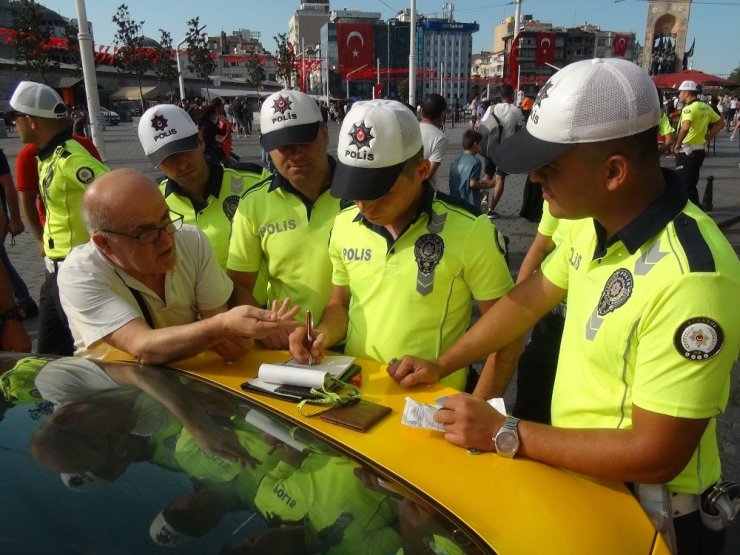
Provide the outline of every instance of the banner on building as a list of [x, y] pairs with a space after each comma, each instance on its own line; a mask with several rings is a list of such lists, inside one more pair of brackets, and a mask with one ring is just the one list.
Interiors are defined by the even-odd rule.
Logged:
[[615, 57], [622, 57], [625, 55], [629, 42], [629, 36], [624, 34], [616, 34], [614, 38], [614, 45], [613, 52]]
[[512, 40], [511, 47], [509, 54], [509, 80], [512, 87], [516, 90], [518, 89], [519, 65], [519, 49], [521, 36], [521, 32]]
[[554, 63], [555, 57], [556, 34], [549, 32], [536, 33], [536, 65], [544, 65], [548, 63]]
[[375, 63], [374, 59], [373, 26], [370, 24], [336, 24], [337, 34], [337, 47], [339, 56], [340, 72], [344, 78], [351, 72], [365, 66], [371, 66]]

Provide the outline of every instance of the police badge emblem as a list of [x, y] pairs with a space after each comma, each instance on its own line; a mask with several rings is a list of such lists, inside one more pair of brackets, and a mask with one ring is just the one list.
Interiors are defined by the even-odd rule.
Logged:
[[678, 328], [674, 336], [674, 346], [681, 355], [690, 360], [702, 361], [712, 357], [720, 351], [724, 342], [724, 334], [722, 329], [716, 321], [706, 317], [696, 317], [683, 322]]
[[354, 124], [349, 132], [349, 135], [351, 140], [350, 144], [354, 146], [359, 150], [364, 147], [370, 147], [370, 141], [375, 138], [371, 133], [373, 126], [366, 127], [364, 121], [359, 124]]
[[229, 195], [223, 202], [223, 210], [229, 221], [233, 221], [234, 216], [238, 207], [240, 197], [236, 195]]
[[278, 96], [278, 98], [274, 100], [272, 108], [274, 113], [286, 114], [284, 113], [292, 108], [292, 102], [289, 97]]
[[441, 259], [444, 252], [444, 242], [439, 235], [433, 234], [426, 234], [421, 236], [416, 240], [414, 248], [414, 253], [418, 268], [421, 273], [427, 275], [432, 273]]
[[630, 297], [633, 290], [633, 278], [631, 273], [627, 269], [621, 268], [613, 273], [608, 279], [601, 294], [598, 305], [597, 312], [599, 316], [603, 316], [615, 310], [625, 304]]
[[162, 115], [155, 115], [151, 120], [151, 127], [157, 132], [162, 131], [168, 127], [168, 120]]

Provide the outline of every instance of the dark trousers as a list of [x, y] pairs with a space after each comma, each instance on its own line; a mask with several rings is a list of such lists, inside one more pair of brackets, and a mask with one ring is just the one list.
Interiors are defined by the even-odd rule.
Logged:
[[676, 171], [680, 179], [686, 186], [689, 198], [696, 206], [701, 206], [698, 193], [697, 186], [699, 180], [701, 167], [706, 156], [706, 150], [700, 149], [687, 154], [680, 151], [676, 156]]
[[517, 395], [512, 414], [516, 417], [531, 421], [547, 424], [551, 424], [551, 401], [564, 323], [564, 317], [553, 313], [548, 313], [534, 328], [529, 342], [520, 358], [517, 371]]
[[37, 352], [41, 354], [52, 354], [70, 356], [74, 354], [74, 342], [71, 334], [66, 316], [62, 308], [57, 283], [57, 273], [51, 273], [46, 270], [44, 282], [40, 288], [38, 341]]
[[[723, 550], [725, 542], [725, 530], [715, 531], [707, 528], [703, 525], [699, 510], [689, 514], [672, 519], [676, 535], [678, 555], [720, 555]], [[729, 551], [728, 554], [735, 551]]]

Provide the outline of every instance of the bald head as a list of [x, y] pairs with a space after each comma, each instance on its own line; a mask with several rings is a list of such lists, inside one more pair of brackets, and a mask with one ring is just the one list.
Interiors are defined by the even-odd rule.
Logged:
[[156, 184], [144, 174], [136, 170], [130, 169], [117, 169], [106, 173], [95, 180], [87, 189], [83, 197], [82, 210], [87, 229], [90, 234], [102, 229], [111, 225], [111, 221], [121, 217], [125, 217], [153, 200], [163, 202], [161, 194]]

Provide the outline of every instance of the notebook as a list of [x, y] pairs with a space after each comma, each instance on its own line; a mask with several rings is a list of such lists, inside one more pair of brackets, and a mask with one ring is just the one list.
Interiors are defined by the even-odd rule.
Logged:
[[326, 384], [328, 376], [343, 381], [347, 381], [361, 370], [359, 366], [354, 363], [356, 357], [336, 355], [326, 355], [319, 364], [310, 365], [301, 365], [293, 359], [285, 363], [265, 363], [260, 366], [257, 377], [246, 381], [241, 386], [243, 390], [273, 396], [287, 400], [298, 401], [317, 397], [309, 391], [313, 388], [320, 388]]

